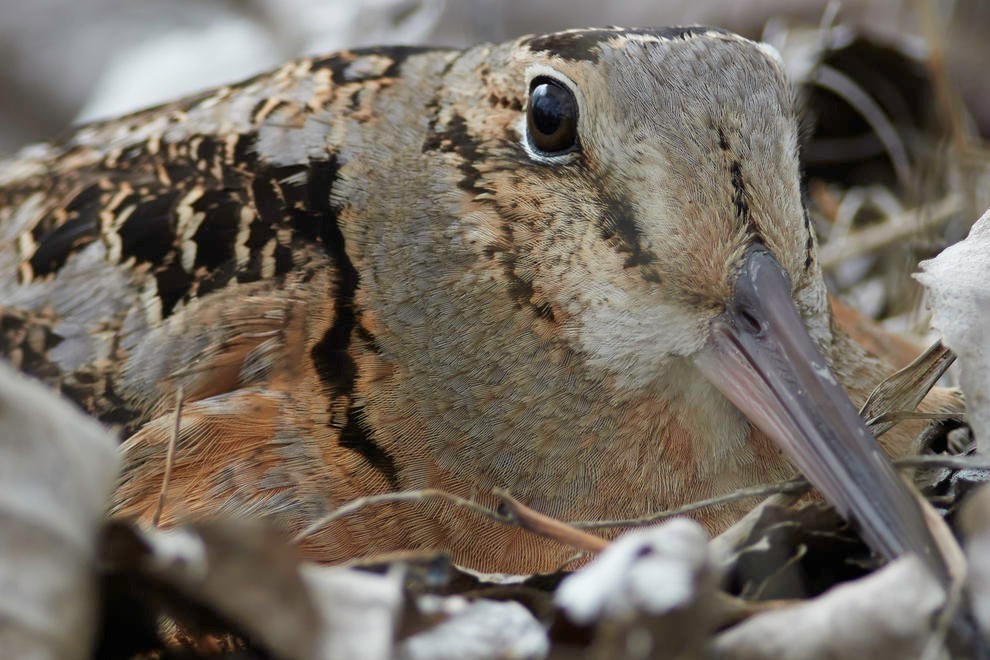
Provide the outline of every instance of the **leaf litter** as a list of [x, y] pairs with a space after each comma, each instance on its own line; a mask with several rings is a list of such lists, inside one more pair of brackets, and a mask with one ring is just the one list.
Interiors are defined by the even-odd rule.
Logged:
[[[573, 525], [544, 517], [502, 493], [502, 509], [480, 513], [575, 546], [575, 563], [547, 576], [482, 575], [454, 566], [444, 554], [418, 553], [363, 558], [343, 567], [301, 561], [290, 538], [253, 520], [197, 520], [165, 530], [102, 517], [116, 465], [112, 436], [49, 393], [0, 367], [0, 647], [5, 657], [54, 658], [644, 658], [980, 657], [988, 654], [983, 638], [990, 636], [990, 491], [985, 449], [990, 443], [990, 384], [983, 330], [990, 216], [973, 226], [968, 239], [925, 264], [914, 283], [914, 265], [963, 237], [987, 203], [990, 158], [974, 125], [990, 126], [990, 117], [967, 115], [985, 109], [964, 107], [944, 69], [944, 55], [953, 45], [936, 30], [902, 41], [830, 20], [818, 26], [772, 22], [765, 36], [780, 49], [803, 104], [808, 195], [831, 291], [872, 317], [876, 350], [903, 368], [878, 387], [861, 412], [878, 433], [915, 416], [914, 408], [936, 382], [960, 380], [969, 410], [931, 415], [920, 441], [914, 480], [953, 545], [957, 536], [963, 548], [955, 561], [963, 588], [944, 590], [910, 557], [882, 566], [838, 515], [796, 480], [742, 493], [756, 504], [752, 513], [714, 540], [689, 519], [658, 515], [610, 543]], [[965, 611], [979, 632], [976, 639], [961, 637], [952, 624]], [[900, 331], [908, 340], [888, 341], [884, 330]], [[445, 497], [438, 490], [404, 497]], [[369, 500], [334, 515], [377, 504]], [[934, 347], [916, 360], [924, 343]]]

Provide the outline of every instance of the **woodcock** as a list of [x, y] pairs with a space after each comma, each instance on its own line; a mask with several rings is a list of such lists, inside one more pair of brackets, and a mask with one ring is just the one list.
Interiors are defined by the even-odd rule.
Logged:
[[[125, 464], [112, 513], [150, 519], [158, 503], [179, 389], [184, 403], [162, 523], [215, 513], [265, 516], [295, 533], [355, 497], [430, 486], [493, 505], [495, 486], [542, 512], [564, 520], [632, 517], [792, 474], [791, 460], [887, 558], [912, 550], [939, 562], [915, 501], [853, 407], [890, 369], [854, 342], [833, 322], [800, 180], [797, 127], [790, 89], [774, 50], [719, 29], [576, 30], [459, 50], [396, 48], [357, 50], [297, 61], [248, 81], [118, 119], [83, 126], [60, 141], [30, 147], [0, 167], [0, 291], [4, 352], [19, 368], [59, 389], [96, 417], [123, 430]], [[523, 572], [552, 569], [573, 553], [568, 548], [433, 500], [365, 508], [306, 537], [302, 548], [311, 557], [333, 562], [372, 552], [439, 547], [476, 569]], [[737, 519], [746, 503], [705, 510], [698, 519], [714, 533]], [[905, 452], [911, 435], [899, 427], [883, 437], [889, 452]]]

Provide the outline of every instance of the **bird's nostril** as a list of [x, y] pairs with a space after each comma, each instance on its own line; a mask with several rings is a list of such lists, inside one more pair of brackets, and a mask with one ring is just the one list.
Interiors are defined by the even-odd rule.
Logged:
[[736, 315], [740, 323], [740, 329], [747, 333], [747, 334], [758, 335], [762, 333], [764, 327], [762, 322], [757, 317], [747, 310], [741, 308]]

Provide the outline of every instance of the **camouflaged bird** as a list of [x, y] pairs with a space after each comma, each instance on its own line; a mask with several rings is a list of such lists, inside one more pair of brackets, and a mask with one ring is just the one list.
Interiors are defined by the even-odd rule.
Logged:
[[[914, 550], [938, 562], [915, 502], [879, 451], [839, 382], [857, 403], [889, 370], [832, 323], [815, 241], [801, 194], [797, 126], [789, 87], [773, 49], [716, 28], [576, 30], [459, 50], [404, 48], [357, 50], [294, 62], [248, 81], [118, 119], [83, 126], [61, 141], [29, 148], [0, 168], [0, 293], [5, 354], [21, 369], [58, 388], [94, 416], [123, 428], [125, 468], [112, 505], [115, 515], [149, 518], [157, 505], [179, 384], [185, 402], [162, 523], [222, 512], [271, 517], [295, 533], [354, 497], [430, 486], [494, 505], [493, 487], [502, 487], [533, 508], [561, 519], [628, 518], [792, 474], [789, 457], [885, 556]], [[366, 508], [307, 537], [306, 554], [327, 561], [398, 549], [443, 548], [474, 569], [522, 572], [553, 569], [573, 551], [434, 500]], [[697, 516], [712, 532], [724, 528], [746, 509], [740, 504], [705, 510]], [[883, 438], [889, 451], [905, 451], [910, 431], [900, 426]]]

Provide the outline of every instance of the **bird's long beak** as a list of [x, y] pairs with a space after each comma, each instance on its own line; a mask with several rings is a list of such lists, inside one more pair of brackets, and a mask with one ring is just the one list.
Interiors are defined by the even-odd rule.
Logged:
[[708, 380], [756, 426], [773, 439], [797, 467], [837, 510], [853, 524], [873, 550], [889, 560], [907, 553], [917, 553], [938, 578], [945, 578], [945, 565], [921, 513], [920, 507], [867, 427], [809, 335], [792, 300], [788, 274], [765, 247], [758, 245], [748, 248], [726, 311], [713, 322], [711, 339], [705, 349], [695, 357], [695, 363]]

